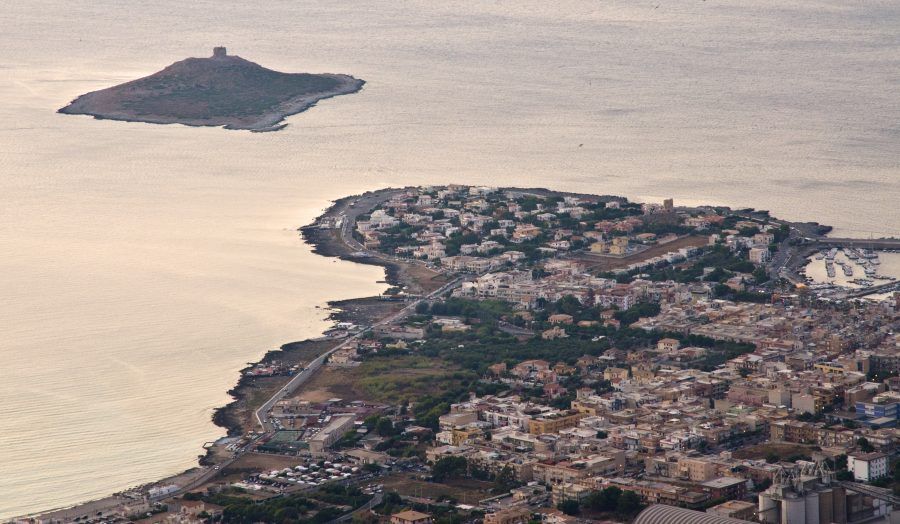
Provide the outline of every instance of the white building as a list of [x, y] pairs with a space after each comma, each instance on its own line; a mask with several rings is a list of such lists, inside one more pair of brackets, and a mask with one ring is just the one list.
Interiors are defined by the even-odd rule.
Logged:
[[442, 244], [438, 243], [433, 243], [427, 246], [422, 246], [414, 251], [414, 256], [427, 258], [428, 260], [432, 260], [445, 257], [446, 253]]
[[315, 435], [308, 440], [310, 453], [319, 453], [323, 452], [340, 439], [348, 431], [353, 427], [355, 418], [353, 415], [336, 415], [330, 422]]
[[769, 249], [766, 247], [752, 247], [749, 252], [749, 258], [751, 262], [758, 264], [762, 264], [769, 260]]
[[848, 470], [853, 473], [854, 477], [857, 481], [869, 481], [883, 477], [887, 475], [888, 461], [887, 456], [882, 453], [867, 453], [865, 454], [852, 454], [848, 455]]

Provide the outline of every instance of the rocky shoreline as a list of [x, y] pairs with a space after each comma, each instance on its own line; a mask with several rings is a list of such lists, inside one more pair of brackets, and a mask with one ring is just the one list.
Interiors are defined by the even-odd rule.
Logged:
[[228, 130], [244, 130], [257, 133], [278, 131], [284, 129], [288, 125], [283, 121], [289, 117], [303, 112], [314, 106], [320, 101], [347, 94], [352, 94], [358, 92], [364, 87], [365, 81], [346, 75], [329, 75], [335, 77], [341, 77], [343, 83], [337, 88], [330, 92], [299, 97], [284, 104], [275, 110], [265, 113], [252, 122], [246, 123], [235, 120], [232, 124], [221, 121], [211, 120], [184, 119], [155, 115], [130, 115], [126, 113], [106, 112], [89, 109], [83, 98], [93, 94], [88, 93], [77, 98], [65, 107], [61, 108], [57, 112], [62, 114], [83, 115], [90, 116], [98, 120], [107, 120], [156, 124], [162, 125], [179, 124], [191, 127], [221, 127]]
[[[385, 283], [391, 286], [409, 286], [418, 284], [402, 277], [400, 264], [370, 256], [361, 256], [344, 243], [340, 236], [335, 234], [333, 229], [321, 229], [315, 226], [324, 219], [337, 216], [346, 211], [350, 203], [363, 195], [351, 195], [337, 200], [311, 223], [298, 229], [304, 241], [311, 246], [314, 253], [327, 257], [335, 257], [362, 264], [381, 266], [385, 271]], [[303, 340], [284, 344], [277, 349], [268, 351], [260, 360], [240, 370], [240, 380], [228, 393], [235, 400], [213, 412], [213, 423], [227, 430], [228, 436], [237, 436], [243, 434], [245, 428], [241, 423], [240, 412], [250, 397], [250, 392], [255, 386], [256, 379], [247, 376], [246, 372], [258, 364], [268, 364], [276, 361], [288, 359], [297, 354], [306, 354], [322, 341]], [[351, 309], [364, 310], [372, 302], [372, 296], [328, 302], [327, 307], [333, 311], [328, 318], [336, 323], [344, 321], [358, 323], [375, 321], [364, 314], [352, 313]], [[546, 196], [554, 194], [597, 198], [604, 201], [623, 200], [622, 197], [610, 195], [589, 195], [555, 191], [544, 188], [504, 188]], [[398, 189], [386, 188], [365, 194], [375, 199], [388, 195]], [[825, 232], [830, 228], [814, 223], [806, 224], [809, 228]], [[207, 454], [201, 457], [201, 466], [209, 459], [208, 449]]]
[[[216, 410], [213, 415], [213, 423], [227, 430], [228, 436], [237, 436], [243, 434], [246, 428], [241, 422], [241, 412], [248, 408], [246, 404], [258, 380], [245, 374], [258, 364], [267, 364], [277, 361], [286, 361], [301, 360], [314, 352], [318, 354], [322, 341], [313, 339], [285, 343], [277, 349], [268, 351], [258, 362], [252, 363], [240, 371], [240, 378], [236, 386], [227, 392], [235, 399], [228, 404]], [[314, 253], [327, 257], [335, 257], [363, 264], [382, 266], [386, 272], [383, 282], [391, 286], [412, 284], [403, 281], [398, 264], [376, 258], [354, 255], [352, 250], [331, 230], [324, 230], [313, 227], [324, 218], [338, 215], [356, 195], [337, 200], [309, 225], [299, 228], [303, 240], [311, 246]], [[358, 298], [327, 302], [327, 309], [333, 310], [327, 319], [335, 322], [371, 323], [375, 320], [365, 313], [373, 303], [373, 297]], [[386, 194], [393, 190], [380, 190], [373, 195]], [[201, 465], [209, 457], [209, 449], [201, 461]], [[327, 345], [332, 345], [333, 341], [328, 341]]]
[[[357, 263], [381, 266], [385, 272], [384, 283], [420, 293], [429, 284], [412, 270], [417, 265], [357, 251], [345, 242], [339, 229], [317, 227], [323, 222], [336, 219], [353, 220], [403, 188], [386, 188], [336, 200], [311, 224], [298, 228], [303, 241], [310, 245], [314, 253], [327, 257], [336, 257]], [[227, 393], [233, 398], [229, 403], [215, 410], [212, 416], [213, 423], [225, 429], [229, 438], [245, 435], [259, 430], [253, 414], [255, 409], [289, 379], [284, 375], [269, 377], [250, 376], [246, 373], [257, 366], [278, 363], [288, 366], [309, 361], [335, 345], [337, 339], [319, 338], [286, 343], [265, 353], [259, 361], [249, 364], [239, 371], [240, 379]], [[362, 297], [328, 302], [326, 309], [331, 311], [328, 319], [337, 322], [351, 322], [357, 324], [371, 324], [384, 316], [384, 301], [377, 297]], [[592, 195], [555, 191], [543, 188], [503, 188], [508, 190], [543, 196], [552, 194], [585, 197], [603, 201], [625, 200], [621, 197], [609, 195]], [[145, 485], [141, 487], [171, 484], [198, 471], [197, 467]], [[76, 505], [75, 508], [110, 506], [120, 500], [116, 494], [105, 498]], [[204, 453], [198, 456], [200, 466], [216, 464], [216, 446], [207, 446]], [[816, 223], [794, 224], [814, 235], [827, 233], [830, 228]], [[767, 215], [766, 211], [742, 210], [749, 215]], [[42, 513], [43, 516], [59, 513], [59, 509]]]
[[[316, 226], [324, 220], [337, 218], [353, 210], [357, 215], [367, 211], [370, 206], [362, 205], [354, 210], [352, 203], [365, 199], [370, 202], [386, 199], [393, 193], [403, 189], [385, 188], [358, 195], [351, 195], [336, 200], [310, 224], [298, 229], [304, 241], [312, 247], [312, 251], [318, 255], [383, 267], [385, 271], [385, 283], [391, 286], [401, 286], [414, 287], [421, 284], [404, 272], [400, 263], [371, 256], [365, 256], [346, 244], [335, 229], [323, 229]], [[247, 428], [241, 422], [241, 413], [250, 397], [258, 379], [249, 378], [245, 373], [258, 364], [266, 364], [278, 360], [291, 359], [292, 355], [308, 353], [316, 344], [315, 339], [286, 343], [278, 349], [267, 352], [259, 362], [251, 364], [241, 370], [241, 377], [236, 386], [228, 392], [235, 400], [215, 411], [213, 418], [215, 424], [226, 429], [230, 437], [243, 434]], [[377, 315], [368, 315], [364, 312], [374, 299], [369, 297], [329, 302], [327, 308], [334, 310], [328, 319], [336, 322], [371, 323], [378, 319]], [[556, 191], [545, 188], [502, 188], [506, 190], [515, 191], [542, 196], [558, 195], [592, 199], [605, 202], [612, 201], [627, 201], [623, 197], [612, 195], [593, 195], [581, 193]], [[815, 223], [803, 224], [808, 230], [823, 234], [831, 228]], [[767, 212], [748, 209], [748, 214], [763, 216]], [[201, 466], [209, 454], [201, 459]]]
[[226, 129], [259, 132], [277, 131], [286, 127], [286, 117], [308, 110], [322, 100], [360, 91], [366, 82], [346, 74], [282, 73], [268, 69], [237, 56], [226, 54], [225, 48], [215, 48], [213, 56], [208, 58], [190, 58], [177, 62], [154, 74], [115, 86], [83, 94], [58, 111], [63, 114], [88, 115], [96, 119], [159, 124], [180, 124], [193, 127], [222, 127]]
[[[269, 350], [256, 362], [250, 363], [238, 372], [240, 377], [234, 387], [227, 392], [232, 397], [232, 401], [214, 411], [212, 418], [214, 424], [225, 429], [229, 438], [243, 435], [249, 428], [247, 422], [255, 406], [249, 406], [255, 392], [260, 390], [260, 381], [280, 384], [287, 380], [284, 376], [259, 378], [249, 376], [245, 373], [259, 364], [265, 365], [276, 361], [291, 362], [310, 360], [335, 344], [333, 340], [308, 339], [283, 344], [277, 349]], [[312, 246], [314, 253], [328, 257], [338, 257], [360, 263], [385, 267], [385, 283], [392, 286], [401, 284], [399, 266], [380, 259], [354, 256], [338, 236], [317, 234], [321, 231], [309, 225], [298, 229], [304, 241]], [[361, 297], [353, 299], [330, 301], [325, 309], [331, 311], [328, 319], [336, 323], [345, 321], [359, 323], [371, 320], [369, 312], [374, 304], [384, 302], [374, 297]], [[99, 509], [104, 510], [122, 502], [122, 498], [116, 493], [107, 497], [78, 504], [67, 508], [58, 508], [34, 514], [32, 518], [46, 518], [69, 512], [76, 513], [78, 508], [91, 508], [90, 514]], [[333, 202], [312, 224], [318, 223], [323, 217], [335, 216], [355, 196], [349, 196]], [[134, 488], [167, 485], [196, 471], [195, 467]], [[198, 455], [198, 466], [204, 466], [214, 464], [214, 447], [205, 447], [205, 453]], [[394, 190], [378, 190], [374, 195], [385, 194]]]

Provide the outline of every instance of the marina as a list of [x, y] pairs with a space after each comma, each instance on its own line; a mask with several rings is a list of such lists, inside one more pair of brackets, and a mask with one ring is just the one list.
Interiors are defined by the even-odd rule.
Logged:
[[866, 248], [844, 247], [842, 248], [831, 248], [820, 251], [809, 258], [807, 266], [802, 269], [801, 273], [805, 278], [808, 287], [824, 298], [843, 298], [867, 296], [869, 298], [878, 298], [886, 287], [899, 283], [900, 273], [900, 255], [894, 250], [877, 250]]

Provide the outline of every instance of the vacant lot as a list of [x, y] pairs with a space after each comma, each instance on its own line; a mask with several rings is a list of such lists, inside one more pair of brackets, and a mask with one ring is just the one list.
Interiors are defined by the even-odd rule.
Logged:
[[299, 458], [280, 455], [276, 455], [257, 453], [245, 453], [236, 460], [223, 471], [223, 475], [228, 475], [235, 472], [248, 471], [264, 471], [279, 470], [284, 468], [297, 466], [300, 462]]
[[708, 241], [707, 237], [692, 235], [667, 243], [656, 245], [651, 247], [645, 251], [624, 257], [615, 257], [588, 253], [580, 254], [576, 258], [588, 265], [588, 269], [597, 273], [607, 272], [626, 267], [631, 264], [642, 261], [687, 247], [698, 247], [707, 245]]
[[775, 455], [781, 460], [800, 455], [809, 455], [811, 452], [810, 446], [800, 444], [788, 443], [765, 443], [752, 446], [744, 447], [734, 451], [733, 456], [740, 459], [765, 459], [771, 455]]
[[398, 277], [402, 283], [409, 286], [411, 292], [421, 294], [427, 294], [432, 292], [448, 282], [450, 279], [447, 275], [432, 270], [421, 264], [412, 263], [406, 264], [397, 264], [399, 274]]
[[474, 504], [481, 500], [493, 496], [490, 490], [494, 485], [489, 482], [485, 482], [472, 479], [456, 479], [443, 483], [434, 483], [418, 479], [414, 474], [396, 474], [384, 478], [378, 482], [383, 483], [385, 491], [395, 491], [402, 496], [408, 496], [435, 499], [450, 497], [462, 503]]
[[294, 393], [293, 397], [312, 402], [322, 402], [331, 398], [340, 398], [347, 401], [360, 400], [364, 399], [363, 395], [351, 381], [351, 372], [356, 371], [351, 368], [337, 368], [326, 366], [318, 371], [311, 379]]
[[318, 402], [332, 398], [340, 398], [346, 400], [362, 400], [394, 404], [415, 400], [424, 394], [437, 395], [457, 386], [461, 381], [471, 379], [470, 372], [463, 371], [440, 359], [412, 355], [366, 360], [356, 368], [339, 368], [325, 367], [296, 394], [297, 398], [314, 402]]
[[355, 374], [354, 381], [369, 398], [376, 401], [392, 403], [415, 400], [425, 394], [438, 395], [456, 386], [466, 375], [443, 360], [419, 356], [403, 356], [381, 359], [368, 360], [354, 370]]

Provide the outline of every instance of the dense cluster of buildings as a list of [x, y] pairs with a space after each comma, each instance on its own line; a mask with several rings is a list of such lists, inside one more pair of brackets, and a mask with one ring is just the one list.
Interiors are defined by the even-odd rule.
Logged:
[[[656, 234], [640, 232], [642, 226], [651, 215], [655, 223], [662, 217], [676, 217], [673, 207], [666, 208], [664, 213], [633, 206], [615, 197], [560, 197], [552, 207], [543, 199], [517, 191], [499, 191], [495, 188], [458, 186], [415, 188], [395, 195], [363, 220], [357, 221], [356, 230], [366, 248], [385, 248], [393, 254], [428, 259], [453, 270], [478, 272], [499, 267], [525, 259], [524, 246], [534, 247], [541, 256], [552, 256], [585, 247], [594, 253], [622, 256], [639, 251], [647, 245], [670, 239], [670, 234], [659, 240]], [[618, 217], [614, 219], [601, 218], [608, 215]], [[461, 242], [452, 240], [454, 236], [460, 237]]]
[[[720, 304], [734, 315], [753, 315], [758, 321], [752, 338], [757, 350], [731, 359], [709, 372], [690, 367], [697, 354], [680, 361], [673, 355], [692, 350], [673, 338], [661, 338], [655, 347], [625, 354], [612, 349], [599, 356], [584, 355], [574, 366], [537, 360], [490, 367], [495, 379], [530, 386], [543, 385], [547, 402], [573, 366], [585, 382], [606, 381], [612, 389], [599, 394], [594, 387], [579, 387], [569, 409], [560, 409], [515, 395], [476, 397], [451, 407], [451, 412], [441, 417], [436, 446], [427, 455], [433, 462], [443, 456], [463, 456], [491, 473], [509, 472], [522, 483], [537, 482], [547, 487], [554, 503], [569, 499], [582, 500], [594, 491], [611, 486], [638, 493], [645, 502], [703, 509], [724, 501], [745, 501], [727, 515], [760, 519], [754, 501], [746, 503], [747, 494], [775, 484], [780, 491], [766, 500], [783, 500], [796, 513], [795, 495], [785, 495], [785, 478], [797, 465], [781, 456], [752, 458], [735, 451], [746, 445], [789, 443], [800, 445], [809, 464], [846, 461], [845, 475], [857, 482], [871, 482], [891, 475], [890, 463], [900, 437], [897, 426], [900, 380], [872, 381], [866, 374], [873, 369], [887, 369], [879, 356], [896, 352], [900, 338], [887, 334], [870, 348], [850, 350], [862, 342], [816, 335], [829, 316], [799, 313], [797, 326], [807, 326], [809, 333], [793, 328], [779, 338], [765, 319], [777, 313], [759, 314], [771, 306]], [[840, 510], [859, 517], [887, 513], [884, 500], [840, 489]], [[764, 522], [807, 522], [802, 520], [781, 520], [780, 516]], [[836, 492], [832, 487], [819, 487], [817, 493]], [[808, 314], [819, 320], [803, 323]], [[864, 313], [857, 318], [863, 323], [870, 317]]]
[[[897, 426], [900, 409], [900, 318], [897, 299], [841, 306], [817, 303], [801, 293], [773, 294], [765, 303], [716, 300], [717, 285], [741, 292], [755, 282], [751, 272], [728, 271], [728, 280], [677, 282], [639, 274], [649, 269], [685, 263], [703, 252], [703, 247], [680, 248], [655, 257], [633, 257], [649, 246], [661, 246], [682, 234], [705, 235], [709, 243], [722, 246], [761, 269], [774, 251], [776, 226], [744, 219], [734, 220], [706, 208], [679, 211], [672, 204], [635, 206], [617, 198], [560, 197], [553, 204], [518, 191], [451, 186], [413, 189], [392, 198], [357, 229], [369, 247], [388, 246], [393, 254], [424, 258], [450, 271], [477, 273], [454, 292], [454, 297], [510, 302], [526, 329], [545, 339], [579, 337], [592, 327], [621, 328], [616, 313], [642, 303], [659, 304], [659, 314], [634, 321], [631, 326], [659, 335], [653, 345], [626, 351], [614, 348], [570, 362], [529, 361], [491, 365], [486, 380], [511, 385], [514, 390], [544, 388], [541, 400], [513, 394], [477, 397], [454, 405], [443, 417], [428, 459], [433, 462], [447, 456], [462, 456], [487, 471], [512, 475], [522, 484], [543, 486], [550, 501], [583, 500], [591, 493], [612, 485], [638, 494], [646, 503], [705, 509], [715, 516], [771, 522], [821, 522], [818, 505], [807, 521], [799, 517], [796, 499], [830, 496], [826, 514], [837, 523], [887, 514], [886, 498], [831, 486], [834, 468], [842, 479], [865, 483], [889, 477], [900, 431]], [[557, 313], [533, 323], [533, 313], [567, 296], [599, 313], [590, 318]], [[616, 271], [629, 279], [590, 271], [588, 259], [572, 253], [631, 258]], [[529, 497], [509, 497], [485, 521], [515, 521]], [[783, 457], [775, 446], [767, 456], [741, 451], [742, 446], [764, 451], [769, 444], [794, 445], [801, 456]], [[566, 409], [552, 407], [561, 396], [571, 399]], [[578, 375], [580, 387], [566, 387], [572, 375]], [[705, 267], [703, 276], [718, 269]]]

